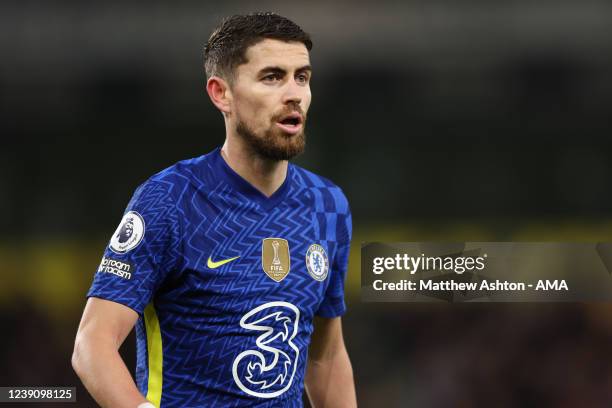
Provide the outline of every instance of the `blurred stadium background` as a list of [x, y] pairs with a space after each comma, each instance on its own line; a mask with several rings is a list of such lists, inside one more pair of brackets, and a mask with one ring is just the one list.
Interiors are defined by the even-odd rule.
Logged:
[[[305, 3], [259, 2], [256, 9], [276, 11], [295, 20], [313, 35], [313, 100], [308, 127], [309, 147], [298, 163], [336, 181], [349, 197], [354, 217], [354, 236], [347, 293], [350, 309], [345, 318], [345, 338], [352, 358], [361, 406], [417, 407], [528, 406], [581, 407], [612, 406], [612, 306], [605, 304], [364, 304], [359, 301], [359, 243], [365, 241], [413, 241], [436, 240], [475, 241], [612, 241], [612, 139], [612, 3], [602, 0], [467, 0], [320, 2]], [[182, 158], [198, 156], [223, 143], [223, 121], [205, 96], [201, 51], [211, 29], [224, 15], [252, 11], [249, 1], [208, 2], [44, 1], [5, 0], [0, 6], [0, 291], [0, 385], [79, 385], [77, 406], [95, 406], [72, 371], [69, 358], [85, 295], [104, 248], [134, 189], [150, 175]], [[130, 336], [123, 348], [131, 370], [134, 365], [134, 339]]]

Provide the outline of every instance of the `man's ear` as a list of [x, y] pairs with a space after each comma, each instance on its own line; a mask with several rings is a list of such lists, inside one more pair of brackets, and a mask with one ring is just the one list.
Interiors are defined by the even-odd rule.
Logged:
[[213, 104], [223, 113], [230, 113], [231, 109], [230, 107], [232, 98], [231, 90], [228, 83], [222, 78], [218, 76], [213, 76], [208, 79], [206, 86], [206, 90]]

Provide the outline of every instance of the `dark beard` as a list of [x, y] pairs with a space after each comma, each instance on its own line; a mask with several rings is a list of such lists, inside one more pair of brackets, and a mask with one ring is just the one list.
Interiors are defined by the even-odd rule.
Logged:
[[242, 120], [238, 119], [236, 130], [237, 134], [243, 138], [254, 152], [264, 158], [275, 161], [290, 160], [303, 152], [305, 148], [305, 143], [306, 137], [304, 129], [299, 134], [292, 136], [286, 136], [278, 129], [271, 129], [267, 131], [261, 136], [256, 135]]

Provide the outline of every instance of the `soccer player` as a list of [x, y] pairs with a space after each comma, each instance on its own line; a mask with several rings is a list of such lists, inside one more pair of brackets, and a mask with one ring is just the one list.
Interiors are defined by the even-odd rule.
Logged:
[[[104, 407], [301, 407], [304, 385], [313, 407], [356, 407], [353, 373], [342, 335], [340, 316], [346, 311], [343, 292], [352, 226], [348, 203], [342, 191], [330, 181], [287, 162], [305, 149], [305, 120], [311, 99], [310, 36], [292, 21], [271, 12], [227, 17], [211, 35], [205, 49], [206, 91], [223, 116], [227, 133], [223, 146], [203, 156], [180, 162], [151, 177], [136, 190], [96, 272], [78, 331], [72, 360], [74, 369], [97, 402]], [[136, 383], [132, 378], [117, 350], [135, 325], [137, 338]]]

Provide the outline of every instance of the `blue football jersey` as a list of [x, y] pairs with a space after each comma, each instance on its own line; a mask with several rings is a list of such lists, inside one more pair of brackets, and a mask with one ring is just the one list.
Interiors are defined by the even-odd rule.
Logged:
[[345, 313], [344, 288], [352, 226], [348, 202], [340, 189], [330, 181], [290, 163], [285, 181], [271, 197], [267, 197], [231, 169], [217, 149], [206, 155], [177, 163], [150, 178], [136, 190], [117, 229], [111, 238], [87, 295], [124, 304], [138, 313], [136, 382], [141, 392], [158, 407], [174, 407], [301, 406], [308, 347], [313, 329], [314, 315], [331, 318]]

